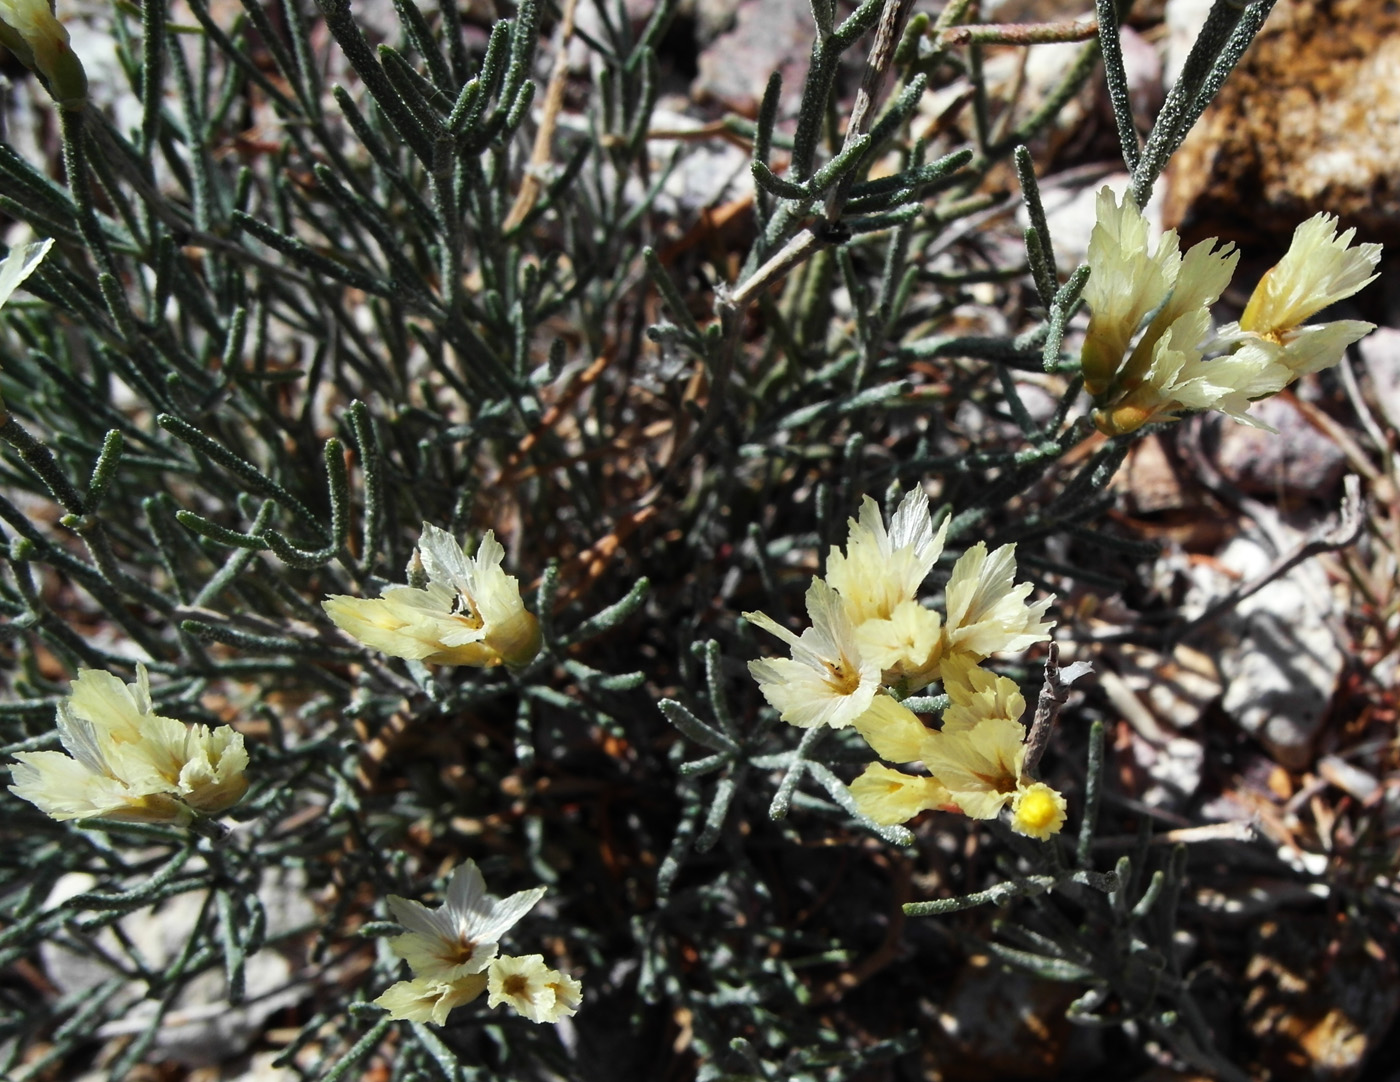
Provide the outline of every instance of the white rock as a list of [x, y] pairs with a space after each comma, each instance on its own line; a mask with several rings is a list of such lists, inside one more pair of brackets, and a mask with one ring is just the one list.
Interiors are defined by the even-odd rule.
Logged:
[[[1281, 765], [1294, 770], [1310, 762], [1312, 744], [1324, 718], [1346, 659], [1329, 622], [1333, 599], [1325, 573], [1317, 561], [1305, 561], [1284, 576], [1267, 584], [1219, 620], [1225, 646], [1218, 661], [1225, 688], [1222, 706], [1243, 730], [1261, 741]], [[1220, 553], [1220, 566], [1237, 573], [1240, 581], [1249, 581], [1265, 571], [1275, 556], [1260, 540], [1241, 535]], [[1214, 590], [1217, 596], [1230, 588], [1234, 582], [1217, 581]]]
[[[290, 961], [275, 949], [265, 948], [245, 960], [245, 992], [243, 1002], [234, 1007], [227, 1002], [227, 986], [222, 968], [209, 969], [187, 983], [166, 1013], [156, 1042], [160, 1057], [191, 1066], [216, 1065], [242, 1053], [260, 1033], [268, 1016], [297, 1002], [305, 993], [305, 986], [295, 980]], [[137, 910], [118, 921], [122, 931], [147, 965], [156, 969], [169, 964], [182, 949], [206, 899], [204, 891], [194, 891], [169, 898], [158, 906]], [[266, 872], [259, 893], [266, 914], [268, 936], [312, 926], [318, 917], [306, 893], [305, 876], [299, 871], [278, 870]], [[111, 979], [115, 971], [92, 952], [81, 952], [49, 940], [40, 945], [40, 958], [47, 976], [64, 994], [95, 989]], [[109, 1039], [142, 1033], [159, 1005], [146, 998], [145, 982], [133, 981], [117, 994], [114, 1003], [128, 1005], [97, 1030], [97, 1036]], [[47, 901], [51, 907], [98, 886], [92, 875], [72, 873], [59, 880]], [[94, 933], [95, 946], [121, 960], [127, 953], [111, 927]]]

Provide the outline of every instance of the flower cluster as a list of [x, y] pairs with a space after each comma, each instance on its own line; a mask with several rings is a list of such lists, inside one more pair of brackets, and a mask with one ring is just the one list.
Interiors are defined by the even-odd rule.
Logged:
[[1088, 252], [1089, 277], [1083, 295], [1092, 315], [1080, 357], [1085, 388], [1095, 399], [1094, 424], [1108, 436], [1127, 434], [1150, 422], [1172, 420], [1185, 411], [1216, 410], [1255, 427], [1266, 427], [1247, 413], [1251, 402], [1277, 393], [1298, 377], [1337, 364], [1348, 346], [1372, 330], [1374, 325], [1353, 319], [1306, 326], [1305, 321], [1326, 307], [1357, 292], [1374, 278], [1382, 247], [1378, 244], [1351, 245], [1356, 230], [1337, 233], [1337, 218], [1321, 213], [1298, 225], [1285, 257], [1260, 280], [1240, 320], [1215, 329], [1210, 310], [1228, 285], [1239, 258], [1232, 245], [1206, 239], [1181, 256], [1175, 230], [1163, 234], [1149, 252], [1148, 224], [1130, 196], [1119, 203], [1107, 187], [1098, 193], [1097, 217]]
[[[425, 522], [417, 549], [406, 572], [411, 583], [386, 587], [379, 599], [328, 596], [322, 606], [335, 624], [361, 642], [390, 656], [445, 665], [526, 667], [537, 655], [543, 642], [537, 619], [523, 607], [518, 581], [501, 568], [505, 550], [488, 530], [472, 558], [448, 532]], [[538, 902], [545, 888], [520, 892], [502, 900], [487, 894], [481, 871], [470, 859], [451, 874], [444, 904], [435, 910], [399, 896], [388, 897], [389, 908], [406, 932], [390, 941], [392, 950], [409, 963], [414, 978], [394, 984], [374, 1001], [394, 1019], [442, 1024], [451, 1010], [488, 992], [490, 1007], [506, 1003], [533, 1022], [556, 1022], [575, 1013], [582, 998], [579, 981], [546, 966], [541, 955], [498, 956], [499, 939]]]
[[880, 697], [873, 708], [854, 724], [880, 757], [892, 763], [922, 762], [929, 775], [911, 774], [872, 762], [850, 787], [859, 809], [875, 822], [888, 825], [905, 822], [923, 810], [953, 806], [972, 819], [992, 819], [1010, 805], [1014, 831], [1042, 840], [1058, 832], [1065, 821], [1066, 799], [1048, 785], [1025, 776], [1026, 732], [1020, 720], [1026, 705], [1016, 683], [958, 658], [943, 665], [942, 682], [951, 704], [943, 714], [941, 729], [932, 730], [904, 705], [887, 696]]
[[392, 951], [409, 963], [414, 978], [396, 983], [374, 1001], [394, 1019], [442, 1024], [452, 1009], [472, 1001], [487, 990], [489, 1007], [507, 1004], [533, 1022], [556, 1022], [575, 1013], [581, 1001], [581, 982], [546, 966], [541, 955], [498, 956], [500, 938], [537, 903], [546, 891], [542, 886], [499, 899], [488, 894], [481, 874], [474, 861], [469, 860], [452, 872], [443, 906], [433, 909], [403, 897], [389, 896], [388, 906], [405, 933], [389, 941]]
[[[894, 825], [930, 808], [952, 808], [974, 818], [993, 818], [1010, 805], [1015, 829], [1032, 837], [1047, 838], [1063, 825], [1065, 802], [1054, 790], [1025, 776], [1024, 700], [1013, 682], [983, 670], [978, 664], [996, 653], [1021, 650], [1046, 639], [1051, 625], [1043, 619], [1051, 599], [1028, 604], [1031, 584], [1015, 582], [1014, 544], [989, 552], [984, 542], [973, 545], [955, 563], [945, 593], [944, 615], [922, 604], [917, 594], [944, 547], [947, 524], [935, 533], [926, 494], [917, 489], [904, 498], [887, 529], [875, 501], [864, 496], [859, 520], [850, 520], [845, 552], [833, 547], [828, 557], [826, 579], [814, 578], [805, 598], [812, 625], [797, 636], [762, 613], [745, 613], [747, 620], [779, 637], [791, 648], [792, 658], [754, 660], [748, 665], [762, 692], [784, 721], [803, 727], [853, 725], [883, 760], [900, 764], [923, 762], [930, 775], [907, 774], [876, 762], [850, 786], [860, 810], [876, 822]], [[931, 729], [897, 699], [940, 680], [952, 703], [939, 730]]]
[[111, 674], [97, 670], [81, 670], [71, 685], [71, 696], [57, 707], [57, 729], [66, 752], [44, 751], [17, 753], [10, 790], [57, 820], [98, 818], [153, 823], [187, 824], [195, 815], [218, 815], [242, 798], [248, 784], [243, 772], [249, 762], [242, 735], [229, 726], [189, 725], [154, 713], [146, 669], [138, 664], [136, 683], [128, 686]]
[[488, 529], [474, 557], [469, 557], [449, 532], [425, 523], [417, 549], [407, 571], [410, 580], [426, 578], [425, 585], [395, 585], [387, 587], [379, 599], [364, 599], [335, 594], [323, 601], [323, 608], [338, 627], [366, 645], [394, 657], [448, 665], [525, 667], [536, 657], [542, 643], [537, 619], [523, 607], [518, 581], [500, 567], [505, 551]]

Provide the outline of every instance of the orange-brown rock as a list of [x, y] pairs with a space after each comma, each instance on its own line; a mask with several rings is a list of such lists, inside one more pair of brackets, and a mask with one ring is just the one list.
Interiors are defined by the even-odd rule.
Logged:
[[1184, 238], [1218, 235], [1244, 241], [1267, 235], [1287, 237], [1296, 223], [1319, 210], [1336, 213], [1370, 239], [1400, 242], [1400, 6], [1388, 0], [1279, 0], [1267, 23], [1169, 167], [1165, 225], [1182, 225]]

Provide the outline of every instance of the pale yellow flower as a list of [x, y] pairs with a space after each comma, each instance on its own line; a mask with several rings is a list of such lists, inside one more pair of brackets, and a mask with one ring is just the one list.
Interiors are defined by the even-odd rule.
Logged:
[[1181, 262], [1176, 231], [1167, 231], [1149, 254], [1149, 225], [1129, 194], [1120, 203], [1107, 186], [1097, 194], [1096, 223], [1091, 233], [1087, 257], [1090, 273], [1082, 295], [1092, 314], [1080, 358], [1087, 393], [1098, 396], [1110, 388], [1131, 340], [1145, 318], [1165, 301], [1176, 281]]
[[[1250, 402], [1278, 392], [1299, 376], [1337, 364], [1348, 346], [1372, 330], [1374, 325], [1355, 319], [1305, 327], [1302, 321], [1372, 282], [1382, 248], [1377, 243], [1350, 247], [1355, 230], [1336, 235], [1337, 218], [1321, 213], [1298, 226], [1287, 254], [1262, 278], [1240, 320], [1213, 331], [1210, 310], [1228, 284], [1239, 258], [1230, 244], [1217, 249], [1215, 239], [1199, 243], [1180, 259], [1174, 234], [1166, 234], [1151, 258], [1146, 255], [1147, 224], [1128, 198], [1121, 207], [1103, 191], [1089, 259], [1091, 274], [1084, 294], [1092, 314], [1081, 360], [1087, 389], [1095, 398], [1094, 422], [1108, 436], [1126, 435], [1149, 423], [1173, 420], [1186, 411], [1214, 410], [1256, 427], [1266, 427], [1248, 414]], [[1139, 323], [1154, 309], [1158, 309], [1126, 361], [1122, 357]]]
[[469, 558], [450, 534], [425, 522], [417, 556], [428, 578], [427, 587], [389, 586], [378, 599], [362, 599], [341, 595], [330, 596], [321, 604], [335, 624], [362, 643], [391, 656], [439, 664], [522, 668], [535, 658], [542, 642], [536, 618], [524, 608], [517, 580], [501, 569], [504, 550], [488, 530], [474, 557]]
[[915, 599], [917, 592], [941, 554], [948, 527], [947, 519], [935, 535], [926, 494], [917, 488], [907, 494], [892, 517], [888, 532], [877, 504], [870, 496], [863, 496], [859, 519], [848, 519], [848, 538], [845, 553], [833, 545], [828, 556], [826, 582], [839, 593], [852, 624], [858, 627], [866, 621], [889, 618], [899, 604]]
[[954, 566], [945, 594], [946, 617], [943, 627], [943, 658], [959, 654], [976, 661], [1004, 651], [1019, 651], [1048, 638], [1053, 622], [1042, 619], [1053, 598], [1026, 604], [1033, 587], [1030, 583], [1015, 584], [1015, 544], [1003, 545], [989, 555], [985, 542], [977, 542], [962, 555]]
[[1019, 833], [1042, 840], [1059, 831], [1065, 822], [1065, 799], [1049, 786], [1026, 777], [1024, 772], [1026, 728], [1014, 718], [993, 716], [978, 721], [970, 727], [942, 731], [925, 756], [924, 763], [934, 777], [947, 788], [950, 801], [971, 819], [993, 819], [1008, 805], [1013, 809], [1012, 828]]
[[941, 733], [950, 733], [972, 728], [981, 721], [992, 718], [1001, 718], [1019, 721], [1025, 712], [1026, 703], [1018, 685], [1006, 677], [983, 670], [963, 655], [951, 658], [943, 665], [941, 674], [944, 689], [950, 699], [950, 705], [942, 715]]
[[474, 861], [468, 860], [452, 872], [443, 905], [431, 909], [416, 901], [390, 895], [386, 901], [394, 917], [408, 932], [389, 941], [392, 951], [408, 962], [416, 977], [447, 984], [484, 971], [499, 949], [499, 939], [537, 903], [546, 891], [543, 887], [522, 891], [501, 900], [487, 893], [483, 877]]
[[943, 648], [942, 621], [939, 613], [925, 607], [916, 600], [907, 600], [898, 604], [888, 618], [867, 620], [856, 628], [856, 641], [862, 657], [880, 666], [884, 683], [901, 688], [904, 693], [917, 691], [938, 678], [939, 666]]
[[1212, 348], [1229, 350], [1242, 361], [1257, 366], [1262, 371], [1251, 392], [1254, 397], [1275, 393], [1298, 377], [1331, 367], [1341, 361], [1347, 347], [1375, 329], [1372, 323], [1351, 319], [1305, 326], [1304, 321], [1331, 304], [1351, 296], [1375, 279], [1382, 245], [1368, 242], [1352, 248], [1354, 228], [1337, 235], [1337, 218], [1321, 212], [1298, 225], [1285, 257], [1262, 277], [1239, 321], [1221, 326]]
[[504, 1003], [535, 1023], [556, 1023], [575, 1014], [581, 1000], [581, 985], [577, 980], [545, 966], [541, 955], [530, 955], [521, 957], [501, 957], [493, 960], [488, 972], [489, 1006], [494, 1007]]
[[1235, 354], [1207, 360], [1202, 355], [1201, 336], [1209, 330], [1210, 318], [1207, 309], [1179, 318], [1153, 345], [1151, 365], [1133, 388], [1094, 411], [1094, 421], [1099, 430], [1110, 436], [1127, 434], [1151, 422], [1175, 419], [1183, 411], [1215, 410], [1254, 427], [1268, 427], [1247, 412], [1252, 400], [1281, 390], [1291, 377], [1277, 379], [1275, 374], [1280, 371], [1265, 352], [1245, 349]]
[[129, 686], [108, 672], [81, 669], [67, 700], [59, 704], [57, 724], [61, 742], [69, 754], [48, 751], [17, 754], [11, 790], [56, 819], [107, 818], [132, 821], [186, 823], [194, 813], [216, 815], [236, 803], [246, 791], [248, 757], [241, 734], [227, 726], [188, 725], [154, 713], [146, 669], [138, 664], [136, 682]]
[[941, 733], [924, 758], [925, 767], [947, 788], [951, 799], [967, 816], [977, 819], [991, 819], [1014, 800], [1018, 790], [1026, 752], [1024, 728], [1019, 721], [1005, 718], [989, 718], [970, 728], [948, 733]]
[[69, 754], [53, 751], [23, 752], [16, 754], [17, 763], [11, 768], [14, 783], [8, 789], [57, 820], [97, 818], [152, 823], [188, 823], [193, 813], [169, 793], [164, 779], [138, 764], [105, 755], [90, 722], [59, 719], [58, 726], [61, 742]]
[[837, 592], [820, 579], [814, 579], [806, 595], [806, 608], [813, 625], [797, 636], [759, 611], [743, 614], [748, 621], [778, 637], [791, 648], [792, 658], [751, 660], [749, 668], [767, 701], [778, 711], [782, 720], [806, 729], [825, 724], [837, 729], [849, 725], [869, 708], [880, 686], [881, 671], [879, 666], [861, 656], [853, 628]]
[[477, 998], [487, 988], [488, 980], [486, 973], [464, 975], [450, 983], [422, 977], [398, 982], [389, 988], [372, 1002], [388, 1012], [390, 1019], [443, 1025], [450, 1011]]
[[87, 78], [81, 63], [71, 49], [68, 32], [57, 19], [49, 0], [0, 0], [0, 42], [26, 66], [44, 76], [53, 97], [66, 109], [81, 109], [87, 95]]
[[888, 826], [902, 824], [925, 810], [944, 807], [952, 803], [950, 793], [936, 778], [907, 774], [878, 763], [870, 763], [862, 774], [851, 782], [849, 789], [861, 813], [878, 824]]
[[941, 554], [949, 522], [934, 533], [927, 497], [920, 488], [908, 493], [892, 517], [888, 532], [875, 500], [863, 496], [859, 520], [850, 519], [845, 553], [833, 545], [828, 556], [826, 582], [837, 590], [856, 633], [856, 642], [863, 659], [880, 665], [884, 682], [912, 692], [935, 678], [940, 639], [940, 616], [917, 603], [917, 592]]
[[1295, 230], [1290, 246], [1282, 260], [1267, 272], [1256, 287], [1239, 322], [1240, 330], [1281, 341], [1317, 312], [1357, 292], [1378, 277], [1375, 272], [1383, 246], [1370, 242], [1351, 248], [1355, 228], [1337, 234], [1338, 218], [1321, 212], [1301, 223]]
[[1229, 243], [1216, 251], [1217, 240], [1212, 238], [1194, 245], [1182, 259], [1174, 287], [1150, 322], [1128, 358], [1116, 375], [1113, 391], [1121, 394], [1132, 390], [1145, 378], [1156, 357], [1155, 347], [1162, 338], [1170, 332], [1178, 349], [1187, 351], [1201, 347], [1210, 335], [1210, 310], [1229, 284], [1240, 257]]
[[1021, 834], [1040, 840], [1046, 840], [1061, 830], [1066, 820], [1067, 801], [1060, 793], [1044, 783], [1036, 782], [1019, 788], [1012, 805], [1012, 829]]
[[[1106, 190], [1100, 193], [1096, 248], [1091, 241], [1090, 278], [1084, 294], [1091, 309], [1090, 327], [1082, 356], [1086, 388], [1095, 398], [1094, 421], [1108, 435], [1123, 435], [1153, 421], [1171, 420], [1184, 410], [1216, 409], [1252, 423], [1245, 413], [1258, 373], [1241, 365], [1203, 361], [1205, 348], [1212, 334], [1211, 309], [1229, 283], [1239, 258], [1229, 243], [1218, 249], [1215, 238], [1196, 244], [1181, 258], [1174, 232], [1164, 235], [1152, 260], [1146, 257], [1147, 222], [1127, 195], [1119, 207]], [[1142, 320], [1156, 310], [1130, 354], [1124, 356]], [[1125, 250], [1114, 254], [1114, 244], [1125, 243]]]

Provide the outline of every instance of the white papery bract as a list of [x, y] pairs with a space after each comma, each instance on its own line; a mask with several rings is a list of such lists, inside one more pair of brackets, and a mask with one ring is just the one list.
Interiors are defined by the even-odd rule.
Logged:
[[879, 507], [869, 495], [863, 496], [859, 519], [848, 519], [848, 538], [844, 554], [833, 545], [827, 559], [826, 582], [839, 593], [852, 624], [858, 627], [867, 620], [888, 618], [899, 604], [913, 600], [942, 552], [947, 531], [947, 520], [936, 534], [933, 529], [927, 496], [920, 488], [906, 494], [886, 529]]
[[881, 669], [876, 663], [862, 659], [853, 626], [838, 593], [818, 577], [807, 590], [806, 607], [813, 625], [797, 636], [761, 612], [745, 612], [745, 619], [780, 638], [792, 649], [791, 659], [758, 659], [748, 665], [766, 699], [779, 713], [782, 720], [804, 728], [827, 725], [837, 729], [848, 725], [868, 710], [880, 685]]
[[444, 903], [435, 909], [399, 896], [388, 896], [387, 903], [391, 913], [407, 933], [390, 940], [390, 948], [408, 962], [416, 977], [450, 983], [462, 977], [482, 972], [497, 953], [500, 938], [542, 898], [546, 888], [538, 887], [500, 899], [488, 894], [482, 874], [473, 860], [469, 860], [455, 869], [449, 881]]
[[366, 645], [394, 657], [448, 665], [525, 667], [538, 653], [542, 640], [536, 618], [525, 609], [517, 580], [502, 570], [503, 548], [488, 529], [474, 557], [467, 557], [461, 545], [446, 531], [425, 522], [415, 559], [429, 579], [425, 587], [398, 585], [387, 587], [377, 600], [335, 595], [323, 600], [323, 608], [338, 627]]
[[101, 818], [129, 821], [185, 824], [196, 814], [217, 815], [239, 801], [249, 785], [244, 773], [249, 761], [242, 735], [229, 726], [189, 725], [154, 713], [146, 669], [138, 664], [136, 682], [128, 686], [112, 674], [98, 670], [81, 670], [71, 685], [70, 696], [57, 707], [57, 730], [67, 754], [51, 751], [17, 753], [10, 790], [57, 820]]

